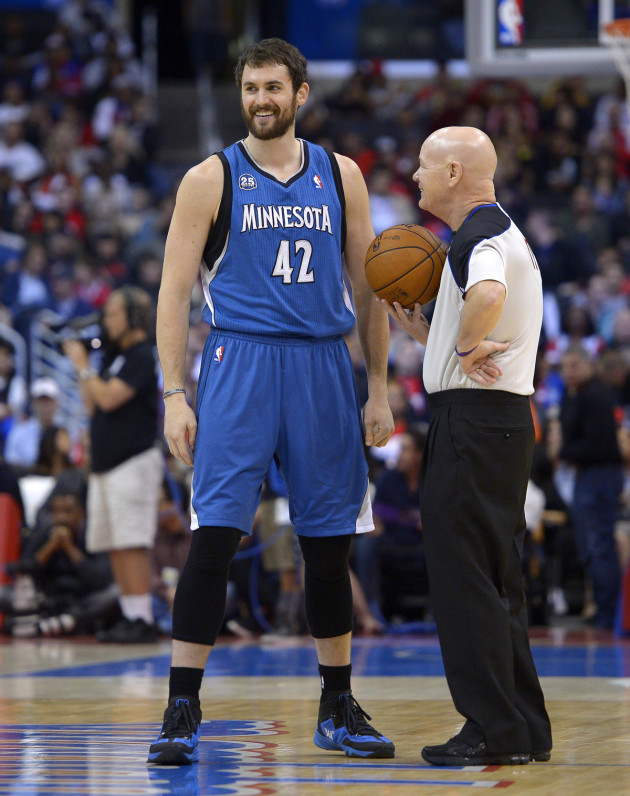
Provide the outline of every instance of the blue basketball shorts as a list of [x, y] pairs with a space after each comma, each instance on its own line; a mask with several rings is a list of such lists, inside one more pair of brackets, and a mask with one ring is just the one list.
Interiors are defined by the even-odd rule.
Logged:
[[275, 455], [288, 488], [290, 519], [297, 534], [308, 536], [335, 536], [373, 530], [363, 438], [361, 412], [352, 366], [345, 342], [339, 337], [311, 341], [242, 335], [215, 330], [209, 334], [202, 357], [196, 408], [198, 428], [195, 446], [192, 492], [192, 526], [226, 526], [250, 534], [264, 479]]

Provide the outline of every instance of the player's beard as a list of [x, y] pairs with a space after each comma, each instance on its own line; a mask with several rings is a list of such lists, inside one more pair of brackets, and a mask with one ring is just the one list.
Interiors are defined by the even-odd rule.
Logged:
[[[297, 95], [295, 95], [292, 105], [284, 111], [279, 112], [276, 106], [265, 108], [256, 105], [247, 111], [241, 102], [241, 112], [246, 125], [251, 135], [260, 140], [269, 140], [283, 136], [294, 124], [298, 108]], [[272, 110], [275, 115], [273, 123], [262, 129], [258, 124], [257, 118], [255, 114], [262, 110]]]

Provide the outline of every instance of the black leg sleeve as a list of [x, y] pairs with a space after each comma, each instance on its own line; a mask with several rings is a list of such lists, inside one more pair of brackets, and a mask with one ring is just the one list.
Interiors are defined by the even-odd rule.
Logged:
[[326, 537], [314, 537], [298, 536], [305, 563], [305, 604], [306, 616], [313, 638], [332, 638], [346, 634], [352, 630], [353, 610], [352, 593], [348, 565], [352, 539], [352, 535]]
[[188, 557], [177, 586], [173, 609], [173, 639], [198, 644], [213, 645], [221, 627], [225, 611], [227, 582], [231, 562], [235, 555], [241, 538], [241, 531], [231, 528], [202, 526], [193, 532], [192, 541]]

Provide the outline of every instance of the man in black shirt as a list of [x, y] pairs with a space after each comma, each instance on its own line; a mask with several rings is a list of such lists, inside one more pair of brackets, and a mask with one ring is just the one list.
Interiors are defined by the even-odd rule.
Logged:
[[613, 628], [620, 586], [620, 569], [615, 545], [614, 530], [623, 483], [622, 460], [617, 440], [614, 393], [595, 374], [589, 354], [581, 346], [573, 345], [566, 349], [561, 362], [561, 370], [566, 389], [561, 408], [560, 421], [561, 433], [551, 438], [559, 457], [577, 468], [572, 507], [572, 516], [577, 548], [591, 580], [597, 609], [594, 625], [601, 628]]
[[103, 323], [111, 348], [105, 358], [100, 374], [90, 366], [88, 352], [79, 341], [67, 340], [63, 349], [77, 370], [83, 400], [91, 420], [90, 434], [92, 467], [89, 481], [87, 547], [92, 552], [108, 550], [115, 579], [120, 591], [122, 621], [97, 637], [102, 641], [123, 642], [147, 642], [157, 640], [152, 611], [150, 553], [157, 528], [158, 500], [164, 469], [162, 453], [155, 446], [158, 430], [156, 362], [153, 347], [148, 335], [152, 308], [150, 296], [138, 288], [124, 287], [112, 292], [105, 305]]

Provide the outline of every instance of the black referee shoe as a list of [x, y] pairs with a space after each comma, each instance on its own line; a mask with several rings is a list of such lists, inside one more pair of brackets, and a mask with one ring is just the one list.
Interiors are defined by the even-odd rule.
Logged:
[[443, 766], [460, 766], [475, 765], [479, 766], [500, 765], [522, 765], [530, 763], [530, 752], [494, 753], [489, 752], [485, 741], [479, 741], [473, 745], [462, 740], [460, 736], [455, 736], [445, 743], [440, 745], [427, 746], [423, 748], [421, 753], [424, 760], [432, 765]]

